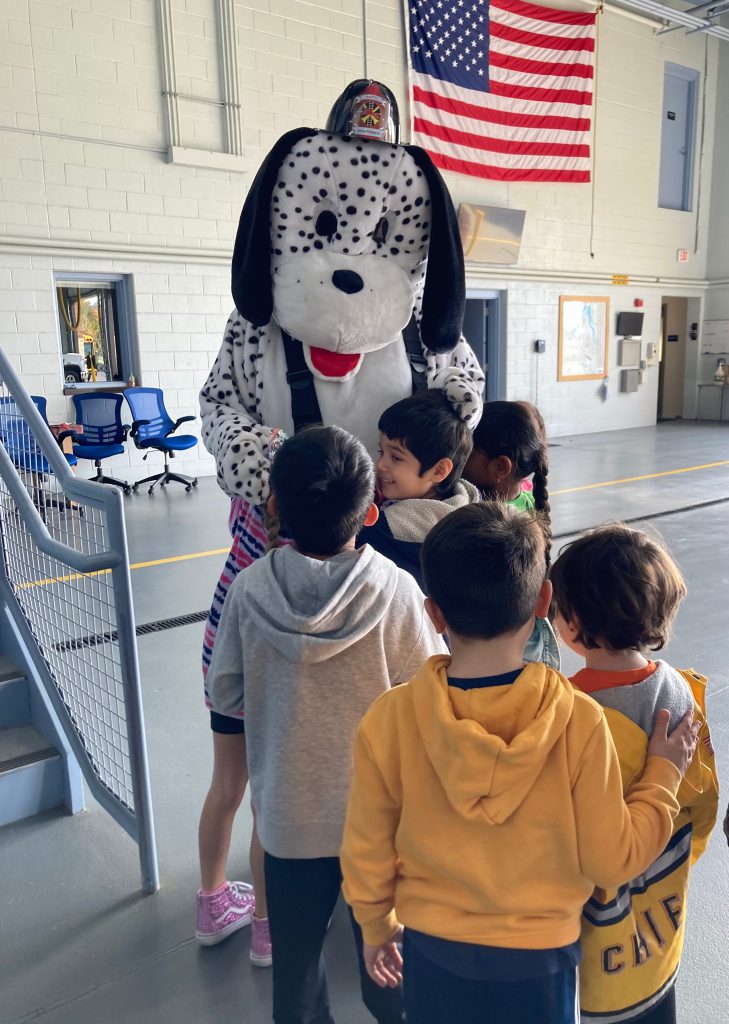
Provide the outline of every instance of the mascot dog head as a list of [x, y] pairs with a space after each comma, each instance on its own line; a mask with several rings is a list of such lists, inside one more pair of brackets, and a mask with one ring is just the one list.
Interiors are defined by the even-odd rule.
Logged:
[[272, 318], [288, 333], [308, 347], [313, 368], [331, 379], [346, 379], [357, 372], [364, 354], [393, 343], [415, 312], [423, 346], [438, 354], [453, 349], [460, 338], [465, 302], [464, 264], [456, 217], [444, 181], [424, 150], [411, 146], [398, 146], [301, 128], [279, 138], [259, 170], [244, 204], [236, 239], [232, 267], [232, 292], [238, 311], [255, 326], [265, 326]]

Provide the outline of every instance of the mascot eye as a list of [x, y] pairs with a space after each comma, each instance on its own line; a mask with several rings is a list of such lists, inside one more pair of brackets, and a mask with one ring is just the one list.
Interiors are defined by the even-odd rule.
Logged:
[[387, 237], [389, 224], [386, 218], [382, 217], [376, 225], [372, 235], [373, 240], [379, 245], [384, 243]]
[[327, 237], [331, 239], [337, 231], [338, 223], [336, 215], [331, 210], [325, 210], [320, 213], [317, 218], [315, 224], [315, 230], [318, 235]]

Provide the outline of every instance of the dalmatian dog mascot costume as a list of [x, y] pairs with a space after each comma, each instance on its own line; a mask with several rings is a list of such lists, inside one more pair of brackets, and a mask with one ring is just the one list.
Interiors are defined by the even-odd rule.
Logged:
[[224, 597], [238, 570], [263, 553], [266, 541], [261, 509], [267, 499], [270, 458], [280, 438], [314, 422], [339, 425], [358, 436], [374, 456], [378, 443], [377, 422], [384, 409], [421, 387], [445, 387], [479, 409], [485, 376], [461, 332], [465, 303], [464, 259], [454, 209], [442, 177], [423, 148], [398, 143], [397, 105], [391, 91], [379, 83], [362, 80], [352, 83], [334, 106], [325, 131], [302, 127], [285, 133], [275, 144], [257, 173], [242, 210], [232, 263], [232, 291], [236, 307], [227, 324], [222, 347], [200, 395], [204, 444], [216, 458], [218, 483], [232, 499], [231, 526], [234, 544], [215, 596], [206, 635], [204, 659], [208, 663]]

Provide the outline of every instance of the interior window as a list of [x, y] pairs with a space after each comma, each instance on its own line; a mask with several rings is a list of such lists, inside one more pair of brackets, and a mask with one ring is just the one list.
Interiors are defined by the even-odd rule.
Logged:
[[102, 283], [64, 282], [57, 284], [56, 289], [63, 367], [63, 378], [65, 387], [90, 387], [112, 381], [126, 381], [128, 374], [123, 358], [123, 348], [120, 337], [117, 286], [116, 282]]

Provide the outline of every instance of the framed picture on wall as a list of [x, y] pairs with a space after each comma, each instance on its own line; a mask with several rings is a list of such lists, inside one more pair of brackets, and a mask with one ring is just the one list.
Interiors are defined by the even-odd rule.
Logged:
[[608, 353], [609, 297], [561, 296], [559, 302], [558, 373], [558, 381], [602, 379], [607, 373]]

